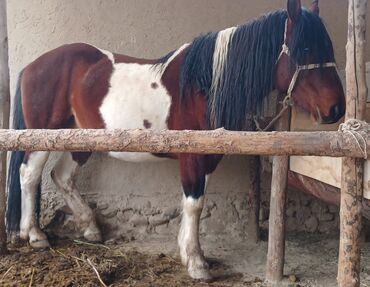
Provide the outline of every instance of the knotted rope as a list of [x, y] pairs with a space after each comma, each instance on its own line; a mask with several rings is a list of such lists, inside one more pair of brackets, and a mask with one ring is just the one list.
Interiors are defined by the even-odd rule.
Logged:
[[291, 97], [291, 95], [287, 95], [284, 99], [282, 103], [283, 107], [279, 113], [272, 119], [266, 127], [262, 129], [259, 124], [258, 119], [256, 116], [253, 118], [255, 125], [257, 131], [264, 132], [268, 131], [270, 128], [274, 126], [274, 125], [281, 117], [293, 104]]
[[363, 155], [364, 159], [368, 159], [367, 148], [367, 143], [365, 137], [359, 132], [361, 131], [365, 131], [370, 132], [370, 127], [368, 123], [366, 122], [354, 119], [351, 119], [340, 125], [339, 130], [339, 132], [343, 132], [345, 134], [350, 134], [354, 139], [361, 152]]

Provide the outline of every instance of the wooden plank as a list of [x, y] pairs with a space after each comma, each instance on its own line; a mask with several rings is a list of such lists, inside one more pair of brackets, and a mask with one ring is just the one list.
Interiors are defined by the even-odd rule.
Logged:
[[315, 157], [317, 156], [308, 157], [292, 156], [290, 159], [290, 170], [294, 172], [317, 180], [335, 187], [340, 188], [341, 184], [341, 158], [325, 157]]
[[[341, 186], [341, 172], [342, 168], [341, 163], [341, 158], [323, 157], [317, 157], [292, 156], [290, 159], [290, 170], [298, 174], [302, 174], [303, 175], [335, 187], [340, 188]], [[363, 198], [370, 200], [370, 160], [366, 160], [364, 167], [364, 177]]]
[[[9, 83], [8, 49], [7, 22], [6, 0], [0, 0], [0, 128], [3, 129], [9, 128], [9, 108], [10, 104]], [[6, 152], [3, 150], [0, 154], [0, 253], [6, 253], [7, 251], [6, 243], [7, 239], [5, 225], [6, 194], [6, 163], [7, 159]]]

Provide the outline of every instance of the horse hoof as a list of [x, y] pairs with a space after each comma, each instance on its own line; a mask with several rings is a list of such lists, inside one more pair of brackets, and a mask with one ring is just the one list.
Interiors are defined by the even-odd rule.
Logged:
[[43, 240], [39, 240], [31, 241], [29, 242], [31, 247], [34, 249], [40, 250], [49, 248], [50, 246], [50, 245], [47, 239], [41, 239]]
[[102, 242], [102, 236], [100, 230], [96, 228], [87, 228], [84, 233], [84, 237], [87, 241], [92, 242]]
[[42, 249], [49, 248], [50, 246], [46, 234], [41, 231], [38, 227], [32, 227], [28, 235], [29, 237], [29, 243], [33, 249]]
[[212, 281], [212, 277], [208, 269], [204, 268], [191, 268], [187, 270], [189, 274], [192, 279], [199, 280], [207, 282]]

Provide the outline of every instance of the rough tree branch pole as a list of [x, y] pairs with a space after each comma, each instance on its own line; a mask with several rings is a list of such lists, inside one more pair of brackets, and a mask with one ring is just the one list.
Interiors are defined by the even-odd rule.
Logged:
[[[0, 130], [0, 150], [57, 151], [98, 151], [102, 152], [111, 151], [145, 152], [160, 153], [187, 153], [210, 154], [235, 154], [258, 155], [307, 155], [364, 158], [364, 153], [350, 134], [338, 132], [233, 132], [224, 130], [204, 131], [170, 131], [134, 130], [93, 130], [73, 129], [71, 130]], [[359, 132], [366, 141], [368, 157], [370, 155], [370, 140], [369, 125], [367, 128]]]
[[[268, 248], [266, 270], [266, 281], [270, 283], [274, 286], [279, 285], [283, 278], [285, 255], [285, 231], [287, 184], [289, 165], [289, 156], [285, 155], [275, 156], [273, 159], [270, 204], [269, 229]], [[290, 112], [286, 112], [279, 120], [275, 128], [279, 131], [285, 131], [290, 129]]]
[[[9, 127], [9, 103], [10, 99], [9, 92], [9, 78], [8, 55], [7, 21], [6, 0], [0, 0], [0, 128], [5, 129]], [[6, 252], [6, 243], [5, 218], [5, 214], [6, 198], [5, 194], [6, 176], [6, 151], [0, 152], [0, 253]]]
[[[362, 224], [362, 218], [361, 214], [363, 190], [363, 161], [361, 160], [348, 157], [343, 159], [342, 166], [340, 225], [341, 232], [340, 239], [338, 274], [337, 280], [340, 287], [356, 287], [360, 286], [360, 250], [359, 241]], [[366, 42], [365, 38], [366, 26], [366, 22], [367, 0], [349, 0], [348, 34], [346, 78], [347, 82], [347, 96], [346, 119], [354, 119], [363, 120], [365, 115], [367, 91], [365, 73], [365, 50]]]

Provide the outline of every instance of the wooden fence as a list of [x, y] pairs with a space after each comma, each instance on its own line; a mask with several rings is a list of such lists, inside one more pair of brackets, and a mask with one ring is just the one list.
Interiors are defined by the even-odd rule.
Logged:
[[[6, 159], [4, 151], [14, 150], [85, 151], [118, 151], [164, 153], [236, 154], [275, 155], [273, 167], [273, 188], [271, 204], [269, 245], [267, 273], [267, 280], [275, 284], [282, 280], [284, 259], [284, 222], [288, 155], [310, 155], [344, 157], [343, 162], [341, 200], [341, 229], [338, 274], [338, 283], [340, 287], [360, 286], [360, 257], [359, 236], [361, 229], [361, 218], [363, 179], [363, 158], [370, 155], [370, 137], [369, 126], [365, 124], [358, 130], [350, 130], [335, 132], [279, 132], [263, 133], [231, 132], [223, 130], [209, 131], [166, 131], [134, 130], [130, 131], [116, 130], [30, 130], [20, 131], [8, 130], [9, 106], [9, 79], [7, 49], [6, 10], [6, 0], [0, 0], [0, 129], [0, 161], [0, 251], [5, 251], [6, 239], [4, 224], [5, 196], [5, 169]], [[368, 0], [349, 0], [349, 20], [347, 54], [347, 120], [354, 119], [363, 120], [366, 102], [365, 62], [364, 58], [365, 48], [366, 6]], [[283, 120], [279, 124], [281, 129], [287, 129]]]

